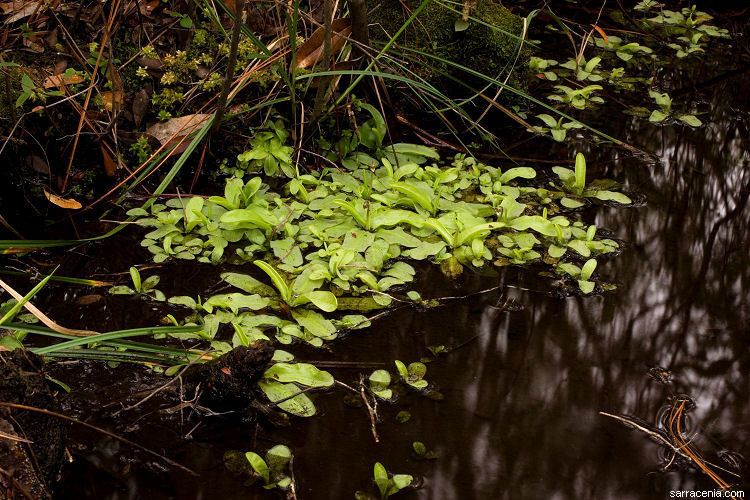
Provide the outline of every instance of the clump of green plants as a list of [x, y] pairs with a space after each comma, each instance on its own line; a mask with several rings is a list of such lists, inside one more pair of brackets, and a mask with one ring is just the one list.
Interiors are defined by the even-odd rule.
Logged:
[[636, 42], [625, 43], [621, 38], [610, 34], [606, 40], [602, 38], [597, 38], [595, 42], [597, 47], [610, 51], [613, 51], [617, 57], [623, 61], [628, 62], [632, 60], [635, 57], [642, 55], [649, 55], [653, 53], [652, 49], [646, 46], [641, 45]]
[[564, 142], [567, 136], [567, 133], [571, 130], [583, 127], [583, 125], [579, 122], [567, 120], [563, 117], [556, 118], [546, 113], [535, 115], [547, 126], [535, 126], [534, 130], [540, 133], [545, 133], [549, 132], [554, 140], [558, 142]]
[[276, 488], [284, 490], [288, 489], [292, 483], [292, 478], [286, 470], [292, 457], [291, 451], [286, 445], [276, 445], [268, 450], [265, 455], [265, 459], [256, 453], [251, 451], [246, 453], [245, 456], [253, 471], [252, 478], [261, 481], [264, 489], [272, 489]]
[[161, 291], [155, 288], [160, 281], [159, 275], [152, 275], [142, 281], [139, 271], [134, 267], [130, 267], [129, 272], [133, 286], [132, 288], [125, 285], [120, 285], [114, 286], [109, 289], [109, 293], [115, 295], [137, 295], [149, 297], [160, 302], [166, 300], [165, 294]]
[[[672, 114], [672, 98], [666, 93], [662, 93], [654, 91], [650, 91], [649, 94], [659, 108], [653, 110], [649, 116], [649, 121], [659, 123], [665, 122]], [[702, 123], [694, 114], [678, 114], [673, 117], [678, 120], [692, 127], [698, 127], [702, 125]]]
[[593, 104], [599, 104], [604, 103], [604, 99], [594, 94], [594, 92], [604, 89], [601, 85], [588, 85], [584, 87], [574, 89], [568, 86], [562, 85], [555, 85], [554, 89], [558, 92], [547, 96], [549, 100], [560, 102], [566, 105], [579, 110], [585, 109]]
[[410, 475], [404, 474], [389, 474], [384, 466], [378, 461], [374, 467], [374, 480], [380, 495], [379, 497], [367, 492], [357, 491], [354, 496], [358, 500], [385, 500], [395, 494], [412, 484], [414, 478]]
[[[538, 53], [531, 57], [529, 64], [529, 74], [535, 78], [554, 82], [562, 78], [572, 78], [581, 83], [579, 87], [564, 85], [549, 85], [554, 92], [546, 97], [565, 106], [565, 113], [583, 111], [606, 101], [596, 93], [602, 91], [607, 84], [616, 92], [627, 92], [634, 96], [648, 96], [654, 99], [657, 109], [650, 109], [638, 104], [624, 103], [623, 113], [649, 119], [650, 123], [668, 124], [679, 122], [697, 128], [703, 123], [692, 113], [673, 113], [672, 101], [667, 92], [654, 92], [653, 67], [669, 64], [671, 59], [664, 57], [664, 47], [674, 49], [678, 58], [686, 57], [691, 54], [704, 51], [706, 44], [713, 39], [729, 38], [728, 31], [710, 24], [711, 16], [693, 6], [676, 11], [665, 9], [657, 2], [649, 0], [637, 3], [636, 11], [657, 15], [650, 17], [643, 17], [634, 21], [637, 27], [650, 32], [649, 36], [637, 36], [633, 30], [633, 23], [615, 10], [612, 14], [612, 18], [629, 28], [627, 40], [620, 37], [599, 32], [600, 37], [592, 37], [584, 47], [574, 57], [561, 64], [554, 60], [545, 58], [543, 53]], [[530, 131], [543, 134], [550, 134], [555, 141], [564, 142], [570, 129], [579, 128], [577, 121], [545, 112], [535, 114], [544, 124], [529, 127]], [[547, 26], [552, 31], [572, 36], [570, 32], [559, 19], [556, 26]], [[592, 54], [589, 46], [595, 46]]]

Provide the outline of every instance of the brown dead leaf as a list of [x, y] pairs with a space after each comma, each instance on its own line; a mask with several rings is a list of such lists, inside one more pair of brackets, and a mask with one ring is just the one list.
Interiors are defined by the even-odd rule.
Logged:
[[43, 191], [48, 200], [52, 203], [62, 208], [71, 209], [78, 209], [82, 208], [81, 203], [71, 198], [69, 199], [64, 199], [58, 196], [48, 192], [44, 187]]
[[104, 167], [106, 175], [111, 178], [115, 177], [118, 165], [106, 149], [103, 144], [100, 144], [100, 147], [103, 159]]
[[132, 106], [133, 121], [139, 129], [148, 110], [150, 99], [149, 95], [146, 89], [142, 89], [133, 97]]
[[42, 8], [42, 3], [40, 0], [34, 1], [21, 1], [17, 0], [12, 2], [0, 3], [0, 9], [2, 9], [4, 14], [10, 14], [10, 16], [5, 22], [9, 24], [28, 17]]
[[62, 74], [57, 74], [46, 77], [43, 83], [44, 88], [48, 89], [51, 88], [61, 88], [67, 85], [70, 85], [80, 83], [84, 81], [84, 79], [82, 76], [75, 74], [66, 77]]
[[24, 50], [34, 53], [40, 54], [44, 52], [45, 48], [44, 44], [42, 40], [36, 37], [29, 37], [27, 38], [23, 38], [22, 43]]
[[[163, 145], [170, 145], [175, 144], [187, 136], [203, 127], [213, 114], [207, 114], [199, 113], [171, 119], [165, 122], [155, 124], [147, 128], [146, 133], [154, 137]], [[187, 148], [189, 141], [183, 141], [181, 145], [175, 150], [171, 154], [176, 154]]]
[[141, 7], [140, 8], [142, 15], [149, 16], [154, 13], [155, 10], [162, 5], [161, 0], [151, 0], [153, 1], [145, 2], [141, 3]]
[[103, 299], [102, 295], [94, 294], [87, 294], [89, 295], [84, 295], [76, 299], [76, 303], [79, 305], [90, 305], [98, 302]]
[[603, 39], [606, 44], [610, 44], [607, 36], [604, 30], [600, 27], [592, 23], [592, 27], [601, 35]]
[[124, 101], [124, 94], [122, 90], [117, 91], [109, 91], [101, 92], [101, 97], [106, 110], [111, 112], [114, 111], [119, 111]]
[[[324, 51], [324, 41], [325, 35], [323, 27], [319, 27], [298, 49], [296, 55], [296, 68], [310, 68], [323, 59]], [[341, 50], [351, 32], [351, 21], [347, 18], [340, 18], [332, 21], [331, 26], [331, 54], [332, 56]]]

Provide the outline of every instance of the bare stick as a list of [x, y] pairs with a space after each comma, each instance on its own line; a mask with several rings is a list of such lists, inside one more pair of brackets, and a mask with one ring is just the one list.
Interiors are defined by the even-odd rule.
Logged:
[[[365, 391], [365, 387], [362, 379], [360, 379], [360, 395], [366, 406], [368, 411], [371, 423], [371, 429], [375, 442], [379, 444], [379, 438], [376, 427], [377, 418], [376, 405], [374, 409], [371, 405], [366, 395]], [[377, 402], [374, 404], [377, 405]]]
[[[322, 64], [323, 71], [328, 71], [331, 64], [331, 34], [332, 0], [324, 0], [323, 6], [324, 8], [324, 54]], [[311, 122], [316, 122], [322, 111], [328, 86], [328, 77], [320, 77], [315, 99], [313, 112], [311, 118]]]
[[245, 0], [237, 0], [235, 7], [235, 14], [229, 58], [224, 84], [219, 99], [212, 126], [212, 130], [215, 132], [220, 128], [226, 105], [231, 85], [234, 75], [234, 69], [236, 62], [239, 41], [241, 33], [242, 21], [245, 4]]

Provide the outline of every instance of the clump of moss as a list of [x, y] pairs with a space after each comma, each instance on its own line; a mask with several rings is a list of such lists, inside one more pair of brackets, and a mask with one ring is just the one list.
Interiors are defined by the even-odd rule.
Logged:
[[[414, 64], [411, 70], [434, 85], [453, 89], [454, 94], [461, 86], [445, 74], [480, 89], [487, 85], [486, 81], [477, 76], [473, 76], [451, 65], [428, 56], [421, 56], [409, 49], [457, 63], [489, 77], [504, 82], [508, 71], [512, 71], [508, 84], [520, 89], [523, 80], [515, 75], [522, 75], [526, 68], [517, 66], [512, 70], [520, 45], [519, 39], [522, 33], [522, 20], [500, 4], [489, 0], [479, 0], [470, 16], [482, 21], [481, 23], [469, 18], [467, 28], [457, 32], [454, 25], [461, 17], [459, 5], [430, 2], [397, 40], [398, 44], [406, 49], [406, 53], [420, 60], [420, 64]], [[398, 30], [411, 14], [403, 8], [401, 0], [368, 0], [368, 9], [374, 9], [369, 20], [371, 27], [371, 36], [375, 42], [385, 42]], [[403, 3], [413, 12], [420, 4], [420, 0], [407, 0]], [[518, 57], [518, 64], [525, 64], [527, 53]]]

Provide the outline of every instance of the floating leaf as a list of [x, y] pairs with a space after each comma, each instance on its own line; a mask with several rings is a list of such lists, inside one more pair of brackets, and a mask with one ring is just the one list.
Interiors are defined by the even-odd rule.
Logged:
[[248, 461], [255, 472], [263, 479], [266, 484], [270, 482], [270, 471], [268, 466], [262, 457], [253, 452], [247, 452], [245, 455]]
[[327, 387], [333, 385], [334, 379], [332, 375], [326, 371], [320, 370], [312, 364], [304, 363], [291, 363], [277, 363], [272, 366], [264, 373], [264, 377], [276, 380], [280, 382], [295, 382], [306, 386], [315, 387]]
[[372, 392], [377, 396], [384, 399], [391, 399], [392, 395], [392, 390], [388, 388], [391, 382], [391, 377], [389, 372], [385, 370], [380, 369], [373, 371], [369, 378], [369, 385]]
[[266, 380], [262, 380], [257, 383], [261, 389], [266, 395], [271, 402], [286, 400], [278, 404], [278, 407], [291, 414], [303, 417], [310, 417], [316, 415], [316, 408], [312, 402], [306, 394], [300, 393], [300, 389], [293, 383], [284, 384], [274, 381]]
[[660, 110], [653, 110], [650, 116], [649, 117], [649, 121], [652, 122], [662, 122], [666, 119], [668, 115]]
[[692, 127], [700, 127], [702, 124], [701, 120], [696, 117], [696, 116], [688, 114], [684, 115], [680, 115], [676, 117], [684, 123]]

